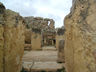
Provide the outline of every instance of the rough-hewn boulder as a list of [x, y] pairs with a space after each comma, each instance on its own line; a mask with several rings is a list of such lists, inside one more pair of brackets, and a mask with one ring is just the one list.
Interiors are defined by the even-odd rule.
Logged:
[[24, 23], [23, 19], [19, 14], [14, 12], [10, 10], [6, 10], [2, 3], [0, 3], [0, 72], [20, 72], [20, 71], [22, 67], [21, 64], [22, 66], [22, 58], [24, 50]]
[[65, 37], [65, 63], [66, 63], [65, 65], [67, 72], [96, 72], [96, 0], [73, 0], [73, 6], [72, 6], [70, 14], [67, 17], [66, 15], [65, 22], [65, 30], [66, 28]]

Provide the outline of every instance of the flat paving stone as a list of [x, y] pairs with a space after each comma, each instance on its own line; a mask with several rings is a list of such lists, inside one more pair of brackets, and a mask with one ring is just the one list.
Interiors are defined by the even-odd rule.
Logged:
[[61, 69], [62, 68], [62, 64], [60, 64], [56, 62], [35, 62], [32, 68], [30, 69], [48, 69], [46, 70], [51, 69]]
[[23, 62], [23, 67], [26, 71], [30, 71], [30, 70], [34, 64], [34, 62]]
[[43, 49], [41, 50], [46, 51], [56, 51], [57, 50], [55, 46], [45, 46], [41, 48]]
[[31, 51], [29, 52], [23, 56], [23, 61], [28, 61], [26, 62], [30, 61], [28, 62], [33, 61], [38, 62], [39, 61], [43, 62], [50, 61], [57, 61], [57, 51]]
[[65, 64], [60, 63], [62, 64], [57, 63], [58, 55], [56, 50], [47, 50], [48, 46], [47, 49], [45, 46], [46, 49], [42, 51], [33, 51], [25, 52], [24, 56], [23, 57], [23, 68], [29, 72], [45, 72], [43, 71], [50, 72], [57, 72], [58, 69], [62, 69], [64, 65]]
[[33, 71], [31, 72], [38, 71], [53, 71], [54, 72], [58, 70], [58, 69], [62, 69], [63, 68], [63, 64], [60, 64], [56, 62], [24, 62], [23, 64], [23, 68], [27, 71]]

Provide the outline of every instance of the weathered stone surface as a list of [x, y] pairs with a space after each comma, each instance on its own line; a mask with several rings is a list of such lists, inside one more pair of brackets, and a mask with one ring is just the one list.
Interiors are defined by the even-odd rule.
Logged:
[[[55, 35], [57, 35], [55, 34], [56, 32], [55, 32], [55, 27], [54, 24], [56, 23], [54, 21], [53, 19], [49, 19], [49, 18], [42, 18], [42, 17], [24, 17], [26, 23], [26, 28], [28, 28], [31, 29], [34, 33], [32, 33], [33, 36], [32, 37], [34, 37], [34, 35], [36, 35], [36, 34], [40, 35], [40, 37], [41, 39], [39, 40], [39, 42], [42, 42], [40, 43], [41, 45], [39, 46], [40, 49], [40, 46], [44, 46], [44, 45], [55, 45]], [[33, 49], [36, 49], [34, 48], [36, 44], [33, 43], [36, 43], [36, 41], [38, 41], [37, 39], [36, 41], [31, 41], [31, 44], [33, 42], [32, 47], [33, 47]], [[31, 38], [31, 40], [34, 40], [34, 38]], [[35, 34], [33, 35], [33, 34]], [[38, 42], [37, 43], [38, 43]]]
[[56, 38], [56, 47], [58, 51], [58, 60], [56, 61], [60, 62], [64, 62], [64, 35], [65, 29], [61, 28], [60, 27], [57, 31]]
[[65, 30], [61, 28], [60, 27], [57, 31], [56, 38], [56, 48], [59, 49], [59, 42], [60, 40], [64, 40], [64, 34]]
[[60, 40], [59, 43], [58, 56], [58, 62], [60, 62], [64, 63], [64, 40]]
[[3, 56], [4, 52], [3, 51], [4, 41], [3, 32], [4, 34], [4, 29], [2, 25], [0, 23], [0, 72], [3, 72]]
[[71, 9], [71, 13], [67, 16], [66, 15], [65, 22], [65, 31], [66, 29], [65, 36], [65, 62], [66, 64], [65, 65], [67, 72], [96, 72], [96, 8], [95, 10], [96, 6], [96, 0], [73, 0], [73, 5]]
[[24, 42], [25, 38], [24, 33], [24, 25], [22, 17], [18, 16], [20, 15], [12, 11], [8, 10], [6, 10], [5, 19], [4, 34], [4, 47], [5, 51], [4, 49], [5, 53], [4, 51], [5, 55], [5, 58], [4, 56], [5, 60], [5, 72], [20, 72], [22, 65], [21, 67], [22, 63], [22, 58], [24, 50]]
[[51, 31], [47, 32], [43, 32], [42, 34], [43, 40], [43, 46], [55, 46], [56, 42], [55, 39], [56, 33], [54, 32], [49, 32]]
[[[51, 50], [49, 51], [31, 51], [24, 55], [23, 60], [23, 66], [24, 70], [28, 71], [29, 72], [44, 72], [42, 71], [47, 72], [60, 72], [62, 71], [57, 71], [58, 69], [62, 69], [63, 65], [63, 64], [55, 62], [57, 61], [57, 51], [53, 51]], [[50, 48], [49, 46], [48, 48]]]
[[41, 30], [39, 29], [32, 29], [31, 44], [32, 48], [32, 50], [41, 50], [41, 45], [42, 39]]
[[27, 28], [36, 28], [41, 29], [45, 31], [48, 30], [50, 31], [55, 30], [55, 26], [54, 25], [55, 23], [53, 19], [44, 18], [40, 17], [24, 17], [26, 24]]
[[23, 18], [16, 13], [10, 10], [6, 10], [4, 6], [2, 6], [4, 5], [0, 3], [0, 72], [20, 72], [22, 65], [21, 67], [22, 63], [22, 58], [24, 50], [24, 27]]
[[25, 44], [24, 47], [24, 51], [28, 51], [32, 50], [32, 48], [31, 44]]
[[25, 32], [25, 43], [27, 44], [31, 44], [31, 40], [32, 30], [30, 29], [26, 29]]
[[50, 19], [50, 23], [49, 26], [52, 30], [53, 29], [56, 27], [54, 25], [55, 23], [53, 19]]
[[1, 2], [0, 5], [0, 72], [3, 72], [4, 70], [3, 66], [4, 67], [3, 61], [4, 62], [3, 60], [4, 56], [4, 47], [3, 49], [4, 45], [4, 36], [3, 38], [4, 30], [4, 26], [3, 28], [4, 22], [4, 18], [5, 8], [3, 4]]

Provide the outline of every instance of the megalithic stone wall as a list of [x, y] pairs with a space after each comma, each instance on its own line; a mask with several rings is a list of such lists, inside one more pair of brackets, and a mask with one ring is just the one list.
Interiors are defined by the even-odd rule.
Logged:
[[65, 22], [65, 31], [66, 29], [65, 36], [65, 62], [66, 64], [65, 65], [67, 72], [96, 72], [96, 0], [73, 0], [73, 6], [72, 6], [70, 14], [67, 17], [66, 15]]
[[23, 19], [19, 14], [14, 12], [10, 10], [6, 10], [2, 3], [0, 3], [0, 72], [20, 72], [20, 71], [22, 68], [22, 58], [24, 50], [24, 37], [25, 39], [24, 34], [24, 23]]
[[42, 49], [41, 44], [42, 46], [42, 40], [41, 29], [32, 29], [31, 44], [32, 48], [32, 50], [41, 50]]
[[0, 4], [0, 72], [4, 72], [3, 69], [4, 71], [3, 66], [4, 68], [3, 60], [4, 50], [3, 46], [4, 48], [4, 36], [3, 38], [4, 30], [4, 26], [3, 28], [4, 22], [4, 16], [5, 8], [1, 2]]

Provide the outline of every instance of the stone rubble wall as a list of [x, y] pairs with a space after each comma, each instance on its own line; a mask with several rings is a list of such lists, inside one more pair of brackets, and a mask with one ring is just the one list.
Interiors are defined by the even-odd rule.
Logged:
[[45, 29], [45, 30], [48, 29], [55, 29], [54, 23], [55, 25], [55, 23], [53, 19], [44, 18], [40, 17], [24, 17], [26, 24], [26, 25], [28, 28], [32, 28]]
[[[26, 23], [26, 30], [29, 29], [30, 31], [29, 32], [27, 31], [25, 32], [25, 40], [26, 42], [30, 42], [31, 41], [31, 45], [33, 50], [35, 49], [34, 47], [36, 47], [37, 50], [38, 48], [41, 49], [41, 45], [43, 45], [43, 41], [42, 40], [43, 38], [42, 37], [45, 33], [49, 33], [49, 32], [54, 34], [55, 33], [55, 27], [54, 24], [56, 23], [54, 21], [53, 19], [43, 18], [42, 17], [33, 17], [31, 16], [31, 17], [24, 17], [25, 20], [25, 23]], [[32, 32], [32, 29], [40, 30], [41, 31], [41, 33], [36, 33], [36, 31], [35, 32], [34, 31]], [[34, 38], [35, 35], [39, 36], [37, 38], [41, 38], [41, 39], [36, 39], [36, 40]], [[38, 43], [39, 44], [37, 48], [37, 45], [35, 43]], [[27, 46], [29, 46], [29, 45], [26, 45], [26, 48], [25, 49], [28, 48]], [[38, 40], [39, 40], [39, 42], [41, 42], [41, 43], [38, 43]], [[28, 36], [31, 36], [31, 37], [28, 37]], [[31, 35], [28, 35], [31, 34]], [[28, 33], [30, 33], [28, 34]], [[32, 36], [32, 35], [34, 35]], [[31, 37], [32, 37], [32, 38]], [[31, 39], [30, 39], [31, 38]], [[32, 40], [33, 40], [33, 41]], [[36, 41], [37, 41], [37, 42]], [[35, 45], [36, 45], [36, 46]], [[29, 48], [30, 48], [30, 47]]]
[[64, 50], [65, 60], [65, 65], [67, 72], [96, 72], [96, 8], [95, 10], [96, 6], [96, 0], [73, 0], [73, 6], [72, 6], [70, 14], [66, 16], [64, 25], [65, 27], [66, 32], [65, 33], [65, 46]]
[[24, 25], [24, 21], [22, 17], [17, 13], [10, 10], [6, 10], [3, 5], [4, 4], [0, 3], [0, 72], [20, 72], [20, 71], [22, 68], [22, 58], [24, 50], [24, 41], [25, 37], [24, 34], [25, 30], [24, 32], [25, 28]]
[[54, 27], [55, 21], [52, 19], [48, 20], [50, 21], [49, 27], [52, 29], [56, 28]]
[[[55, 23], [53, 19], [45, 18], [39, 17], [35, 17], [29, 16], [31, 17], [24, 17], [26, 25], [26, 29], [30, 29], [31, 31], [30, 34], [31, 32], [31, 39], [29, 39], [27, 38], [28, 34], [26, 32], [25, 35], [25, 41], [27, 41], [27, 42], [31, 40], [31, 44], [32, 50], [37, 50], [39, 49], [40, 51], [41, 47], [41, 45], [42, 47], [44, 43], [43, 42], [43, 38], [46, 38], [44, 37], [43, 37], [46, 32], [48, 36], [48, 32], [49, 33], [51, 34], [52, 32], [52, 37], [54, 35], [55, 31], [55, 26], [54, 25]], [[35, 40], [34, 36], [38, 36], [37, 37]], [[32, 31], [33, 30], [35, 30], [33, 29], [37, 30], [37, 31]], [[26, 45], [26, 49], [27, 47], [29, 45]], [[39, 30], [40, 30], [39, 34], [38, 31]], [[38, 43], [38, 47], [37, 44], [36, 43]], [[36, 49], [34, 48], [36, 47]], [[39, 40], [39, 38], [40, 38], [40, 39]], [[32, 40], [33, 40], [33, 41], [32, 42]], [[40, 42], [41, 42], [41, 43], [40, 44]], [[36, 46], [35, 46], [35, 45], [36, 45]]]

